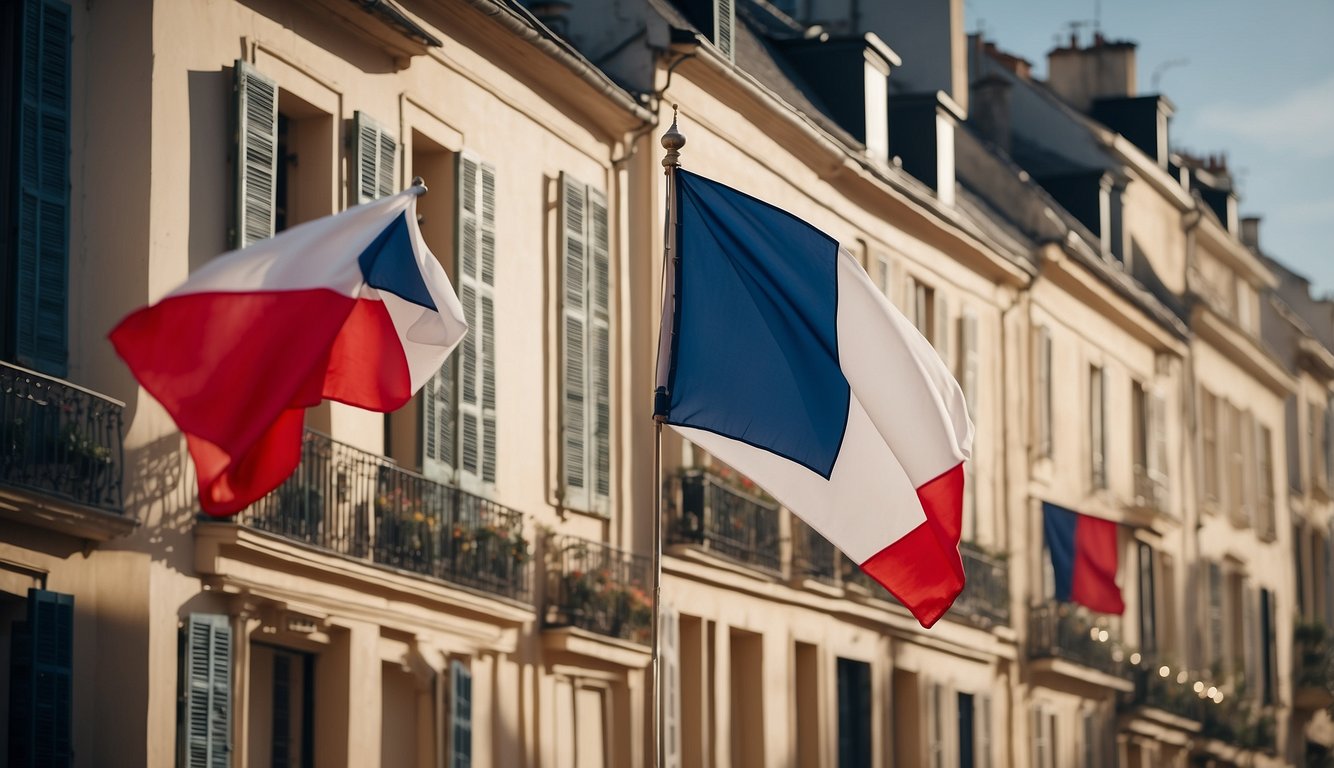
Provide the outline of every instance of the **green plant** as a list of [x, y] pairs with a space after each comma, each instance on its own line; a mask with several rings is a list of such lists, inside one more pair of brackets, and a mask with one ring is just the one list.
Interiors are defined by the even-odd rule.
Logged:
[[625, 583], [615, 580], [610, 569], [600, 568], [592, 571], [573, 569], [562, 577], [568, 612], [575, 618], [575, 624], [591, 624], [615, 636], [638, 642], [648, 642], [653, 618], [653, 606], [651, 598], [636, 580]]

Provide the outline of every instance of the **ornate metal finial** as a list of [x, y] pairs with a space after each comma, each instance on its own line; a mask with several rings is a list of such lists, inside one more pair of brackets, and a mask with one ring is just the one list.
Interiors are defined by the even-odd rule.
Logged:
[[677, 129], [677, 117], [678, 109], [677, 105], [673, 103], [673, 121], [669, 129], [662, 136], [660, 140], [662, 146], [668, 150], [661, 163], [667, 171], [679, 166], [679, 150], [686, 144], [686, 137]]
[[426, 193], [428, 189], [422, 176], [414, 176], [411, 182], [410, 189], [415, 195], [420, 196]]

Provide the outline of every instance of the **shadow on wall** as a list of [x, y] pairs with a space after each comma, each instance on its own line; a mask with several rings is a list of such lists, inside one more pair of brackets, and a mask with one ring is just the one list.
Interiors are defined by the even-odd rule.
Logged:
[[154, 559], [170, 563], [175, 569], [187, 572], [192, 571], [192, 528], [199, 512], [193, 466], [181, 434], [174, 431], [143, 446], [125, 450], [126, 515], [141, 522], [134, 547], [145, 551]]

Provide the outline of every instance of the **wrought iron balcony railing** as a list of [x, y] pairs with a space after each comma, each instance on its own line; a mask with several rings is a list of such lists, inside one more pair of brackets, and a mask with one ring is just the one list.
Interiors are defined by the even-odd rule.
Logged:
[[123, 463], [122, 420], [123, 404], [70, 383], [0, 361], [0, 484], [43, 493], [117, 514], [123, 513], [122, 467]]
[[1134, 685], [1132, 704], [1137, 707], [1154, 708], [1185, 719], [1199, 723], [1203, 722], [1206, 706], [1216, 706], [1213, 702], [1204, 700], [1191, 686], [1191, 680], [1183, 676], [1179, 679], [1177, 673], [1171, 667], [1155, 662], [1146, 662], [1142, 667], [1134, 669], [1132, 674]]
[[1048, 603], [1031, 607], [1028, 646], [1029, 657], [1035, 659], [1052, 658], [1061, 659], [1118, 677], [1127, 677], [1129, 673], [1124, 655], [1110, 627], [1102, 626], [1083, 611], [1072, 604], [1060, 603]]
[[666, 537], [669, 543], [694, 544], [740, 563], [775, 574], [781, 573], [779, 505], [725, 484], [716, 476], [699, 469], [690, 469], [682, 472], [674, 481], [675, 486], [668, 495]]
[[647, 645], [651, 640], [653, 608], [651, 561], [648, 557], [627, 552], [605, 544], [573, 537], [551, 537], [547, 547], [546, 626], [574, 626], [600, 634]]
[[963, 619], [982, 626], [1008, 625], [1010, 620], [1010, 600], [1007, 562], [1003, 557], [986, 553], [975, 545], [966, 542], [959, 544], [965, 575], [965, 584], [962, 592], [946, 617]]
[[[794, 543], [792, 568], [796, 575], [833, 586], [839, 583], [840, 560], [846, 560], [836, 547], [812, 528], [793, 515], [791, 521]], [[854, 563], [853, 568], [861, 573]]]
[[417, 573], [508, 598], [530, 602], [530, 548], [524, 534], [524, 516], [517, 511], [403, 469], [390, 460], [306, 430], [301, 463], [291, 479], [238, 516], [240, 523], [337, 553]]

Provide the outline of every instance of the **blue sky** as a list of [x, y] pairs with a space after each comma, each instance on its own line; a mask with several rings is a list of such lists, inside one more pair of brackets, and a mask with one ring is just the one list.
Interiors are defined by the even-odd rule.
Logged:
[[[1224, 151], [1241, 190], [1241, 215], [1262, 215], [1261, 243], [1264, 250], [1313, 282], [1313, 293], [1334, 295], [1334, 2], [1326, 0], [1100, 0], [1066, 0], [964, 0], [968, 32], [979, 29], [1002, 49], [1033, 61], [1036, 76], [1046, 77], [1046, 54], [1059, 38], [1068, 39], [1070, 22], [1092, 22], [1098, 13], [1102, 32], [1107, 38], [1137, 41], [1139, 93], [1163, 92], [1178, 108], [1171, 125], [1172, 147], [1202, 155]], [[1087, 42], [1092, 24], [1084, 26], [1080, 41]]]

